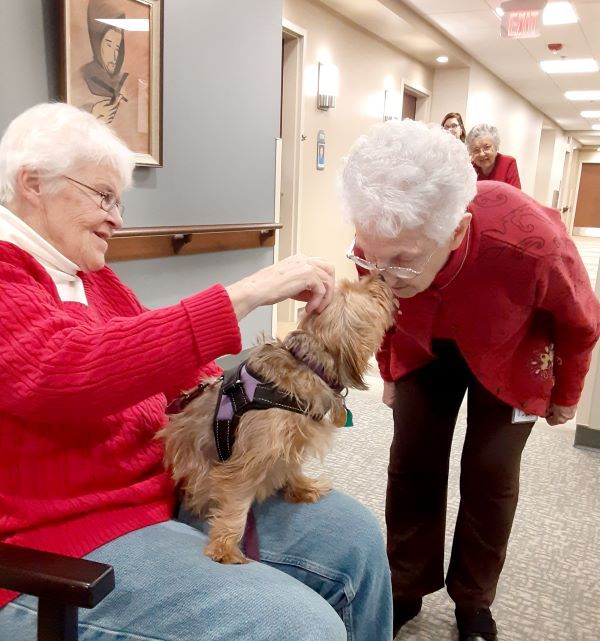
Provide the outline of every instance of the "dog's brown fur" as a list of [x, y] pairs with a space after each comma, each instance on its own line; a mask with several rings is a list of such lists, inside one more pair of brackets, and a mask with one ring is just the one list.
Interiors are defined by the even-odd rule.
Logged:
[[181, 486], [186, 506], [196, 515], [209, 517], [209, 541], [204, 554], [221, 563], [247, 563], [239, 547], [244, 531], [248, 511], [254, 500], [262, 501], [283, 487], [285, 500], [296, 502], [314, 502], [331, 489], [328, 482], [307, 477], [302, 472], [303, 461], [309, 456], [323, 458], [330, 446], [337, 425], [342, 424], [345, 413], [342, 396], [331, 389], [322, 379], [290, 353], [289, 348], [314, 365], [323, 369], [327, 378], [345, 387], [365, 389], [364, 375], [368, 369], [368, 362], [392, 322], [393, 302], [391, 291], [383, 281], [374, 277], [367, 277], [358, 282], [343, 281], [337, 288], [331, 303], [321, 314], [304, 317], [297, 328], [282, 341], [265, 342], [251, 351], [247, 364], [252, 371], [298, 401], [307, 411], [306, 415], [275, 408], [248, 412], [241, 417], [231, 458], [224, 462], [218, 461], [212, 424], [221, 381], [213, 381], [201, 396], [194, 400], [159, 433], [165, 444], [165, 464], [171, 468], [174, 481]]

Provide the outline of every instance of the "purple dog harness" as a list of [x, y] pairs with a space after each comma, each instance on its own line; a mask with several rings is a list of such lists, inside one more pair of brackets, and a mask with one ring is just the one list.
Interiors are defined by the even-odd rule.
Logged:
[[[307, 414], [306, 410], [293, 398], [284, 394], [271, 384], [265, 382], [249, 371], [246, 365], [243, 363], [237, 367], [224, 372], [213, 422], [213, 430], [217, 452], [221, 462], [228, 460], [232, 454], [236, 430], [242, 415], [247, 411], [274, 408], [278, 408], [302, 414]], [[252, 509], [248, 512], [244, 538], [244, 549], [247, 556], [254, 560], [260, 560], [258, 537], [255, 519]], [[190, 402], [202, 394], [207, 387], [208, 383], [202, 383], [193, 390], [183, 394], [167, 406], [167, 414], [179, 414]]]
[[302, 406], [293, 398], [285, 394], [272, 385], [262, 380], [249, 370], [246, 364], [241, 365], [224, 373], [213, 424], [213, 428], [219, 460], [224, 461], [231, 457], [237, 427], [241, 416], [248, 411], [276, 408], [307, 415], [306, 408]]

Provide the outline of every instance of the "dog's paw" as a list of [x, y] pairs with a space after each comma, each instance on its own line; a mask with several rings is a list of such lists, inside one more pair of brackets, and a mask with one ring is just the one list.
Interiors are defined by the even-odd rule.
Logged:
[[249, 563], [249, 559], [243, 555], [239, 547], [230, 544], [226, 544], [220, 541], [212, 541], [204, 548], [204, 554], [217, 562], [224, 564], [244, 564]]
[[301, 503], [312, 503], [317, 501], [331, 490], [332, 486], [328, 481], [316, 479], [307, 479], [300, 484], [292, 485], [288, 485], [285, 490], [284, 497], [288, 502]]

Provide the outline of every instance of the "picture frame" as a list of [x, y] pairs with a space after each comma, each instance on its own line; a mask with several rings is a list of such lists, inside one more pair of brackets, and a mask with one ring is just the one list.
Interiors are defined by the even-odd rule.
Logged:
[[162, 167], [162, 116], [163, 52], [163, 0], [58, 0], [61, 8], [61, 100], [86, 110], [107, 123], [136, 155], [136, 165]]

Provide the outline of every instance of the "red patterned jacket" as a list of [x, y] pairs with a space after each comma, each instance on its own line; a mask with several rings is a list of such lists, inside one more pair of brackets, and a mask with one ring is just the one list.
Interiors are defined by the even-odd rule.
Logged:
[[545, 207], [515, 188], [502, 183], [487, 181], [477, 184], [478, 194], [468, 208], [473, 215], [469, 233], [427, 290], [409, 299], [402, 299], [395, 327], [385, 338], [377, 358], [384, 381], [396, 380], [432, 360], [431, 342], [441, 317], [449, 338], [454, 340], [475, 376], [486, 388], [503, 401], [526, 412], [544, 416], [550, 402], [570, 407], [578, 403], [593, 348], [600, 334], [600, 306], [579, 255], [556, 211]]

